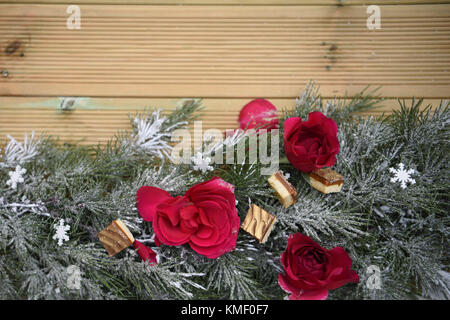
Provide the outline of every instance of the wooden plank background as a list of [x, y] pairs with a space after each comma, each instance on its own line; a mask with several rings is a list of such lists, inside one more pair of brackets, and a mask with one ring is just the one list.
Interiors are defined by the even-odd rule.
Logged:
[[[236, 129], [239, 109], [253, 98], [262, 97], [270, 100], [280, 109], [294, 107], [296, 98], [309, 80], [316, 80], [325, 98], [355, 94], [367, 85], [382, 86], [379, 92], [388, 99], [374, 113], [389, 112], [398, 107], [396, 98], [426, 97], [426, 102], [437, 106], [440, 100], [450, 97], [450, 1], [433, 1], [381, 0], [377, 1], [289, 0], [179, 0], [175, 1], [133, 0], [126, 6], [120, 5], [120, 1], [108, 0], [77, 1], [81, 8], [81, 30], [67, 30], [66, 25], [68, 0], [21, 1], [17, 3], [0, 0], [0, 70], [4, 72], [0, 77], [0, 142], [8, 133], [21, 140], [25, 131], [35, 131], [60, 136], [63, 141], [81, 141], [85, 144], [104, 143], [117, 131], [130, 128], [127, 115], [151, 106], [171, 110], [181, 97], [204, 97], [203, 128]], [[366, 26], [367, 4], [379, 4], [381, 9], [381, 30], [369, 30]], [[60, 113], [57, 109], [63, 96], [77, 97], [74, 112]]]

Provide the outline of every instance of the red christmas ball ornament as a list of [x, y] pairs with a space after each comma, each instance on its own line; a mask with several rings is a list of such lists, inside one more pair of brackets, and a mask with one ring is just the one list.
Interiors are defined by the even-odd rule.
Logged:
[[254, 128], [270, 130], [279, 128], [279, 121], [276, 107], [272, 103], [267, 100], [263, 99], [255, 99], [250, 102], [243, 107], [240, 112], [239, 119], [240, 129], [250, 129]]

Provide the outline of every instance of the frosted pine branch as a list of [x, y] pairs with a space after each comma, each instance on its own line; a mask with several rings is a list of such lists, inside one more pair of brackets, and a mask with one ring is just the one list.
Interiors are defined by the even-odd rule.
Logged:
[[159, 158], [170, 157], [170, 153], [172, 148], [169, 143], [173, 130], [186, 126], [187, 122], [178, 122], [167, 127], [165, 124], [167, 117], [161, 117], [161, 110], [156, 110], [144, 116], [136, 116], [133, 121], [134, 133], [130, 135], [129, 142], [134, 149], [141, 150], [147, 154], [155, 156]]
[[[204, 181], [211, 172], [199, 174], [189, 166], [178, 166], [160, 157], [169, 138], [166, 134], [190, 121], [200, 105], [198, 100], [188, 99], [173, 114], [147, 113], [139, 116], [133, 132], [113, 139], [107, 146], [97, 147], [94, 154], [84, 147], [58, 145], [50, 141], [36, 144], [29, 139], [22, 144], [12, 139], [1, 160], [0, 181], [0, 299], [282, 299], [286, 296], [276, 280], [280, 269], [280, 255], [284, 251], [289, 234], [301, 232], [317, 239], [324, 248], [342, 246], [349, 254], [361, 282], [330, 291], [329, 299], [449, 299], [448, 275], [448, 236], [450, 232], [448, 212], [450, 145], [450, 112], [445, 102], [432, 111], [422, 109], [416, 100], [410, 107], [402, 103], [400, 109], [387, 119], [362, 118], [352, 121], [348, 114], [370, 105], [372, 97], [357, 95], [357, 101], [331, 101], [324, 107], [317, 89], [309, 86], [296, 107], [288, 115], [305, 117], [310, 111], [321, 110], [338, 120], [340, 151], [334, 169], [346, 177], [341, 193], [325, 195], [310, 187], [303, 175], [288, 163], [279, 165], [299, 193], [299, 201], [293, 206], [285, 210], [268, 185], [266, 176], [261, 176], [259, 164], [225, 164], [214, 167], [214, 173], [235, 186], [238, 213], [242, 222], [252, 202], [276, 216], [278, 220], [266, 243], [260, 244], [240, 229], [236, 250], [213, 260], [201, 256], [185, 245], [177, 246], [164, 245], [154, 248], [161, 260], [155, 267], [143, 262], [132, 247], [111, 258], [97, 239], [97, 233], [118, 217], [122, 219], [136, 238], [150, 245], [154, 242], [152, 225], [141, 218], [136, 207], [136, 192], [143, 184], [165, 189], [174, 197], [184, 194], [192, 185]], [[388, 170], [401, 162], [421, 173], [414, 184], [409, 184], [405, 190], [390, 182], [392, 175]], [[52, 237], [55, 232], [54, 224], [61, 219], [70, 223], [70, 239], [61, 246]], [[67, 269], [71, 265], [77, 266], [83, 274], [80, 290], [70, 290], [66, 287]], [[376, 264], [381, 272], [382, 290], [372, 290], [366, 286], [367, 268]], [[27, 170], [22, 183], [14, 190], [7, 185], [9, 174], [18, 165]], [[240, 138], [237, 131], [221, 146], [234, 145]], [[149, 149], [154, 143], [162, 148], [154, 153]]]
[[38, 147], [40, 143], [40, 140], [34, 138], [34, 130], [29, 137], [26, 133], [24, 136], [24, 142], [20, 143], [11, 136], [7, 135], [9, 141], [5, 148], [4, 152], [3, 157], [0, 156], [0, 167], [15, 167], [16, 165], [23, 164], [28, 161], [35, 157], [38, 153]]

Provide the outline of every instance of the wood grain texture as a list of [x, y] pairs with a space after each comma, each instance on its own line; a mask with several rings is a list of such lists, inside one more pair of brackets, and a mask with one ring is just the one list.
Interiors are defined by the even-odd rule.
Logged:
[[365, 7], [321, 7], [213, 6], [82, 6], [82, 30], [66, 30], [66, 6], [54, 5], [2, 5], [0, 13], [0, 52], [4, 52], [11, 42], [21, 41], [23, 56], [1, 54], [0, 62], [2, 68], [8, 70], [9, 76], [0, 78], [0, 95], [55, 95], [137, 97], [263, 97], [283, 98], [294, 97], [309, 79], [319, 81], [324, 95], [330, 96], [356, 93], [368, 84], [383, 85], [381, 93], [389, 97], [410, 97], [414, 95], [434, 98], [446, 96], [450, 83], [450, 5], [404, 6], [382, 6], [382, 28], [378, 30], [367, 30]]
[[417, 4], [443, 4], [450, 3], [450, 0], [125, 0], [79, 0], [75, 1], [71, 0], [0, 0], [0, 3], [18, 3], [41, 4], [97, 4], [120, 5], [125, 3], [129, 5], [272, 5], [276, 6], [285, 5], [334, 5], [338, 6], [359, 5], [368, 5], [372, 4], [379, 5]]
[[[321, 93], [329, 98], [358, 92], [367, 85], [382, 86], [380, 92], [384, 97], [397, 98], [425, 97], [427, 102], [437, 106], [440, 99], [450, 97], [450, 5], [441, 4], [381, 6], [381, 30], [368, 30], [366, 26], [366, 7], [360, 3], [392, 4], [431, 3], [426, 1], [345, 1], [345, 6], [331, 5], [337, 1], [317, 1], [313, 7], [310, 1], [230, 1], [226, 7], [221, 0], [176, 1], [187, 6], [157, 5], [158, 1], [131, 1], [137, 5], [122, 6], [113, 0], [95, 0], [99, 5], [81, 5], [82, 15], [81, 30], [67, 30], [66, 25], [67, 0], [30, 1], [30, 3], [60, 3], [56, 4], [0, 4], [0, 70], [7, 71], [7, 77], [0, 76], [0, 141], [9, 133], [20, 139], [26, 131], [35, 131], [60, 136], [63, 141], [79, 141], [89, 144], [108, 141], [116, 131], [130, 128], [127, 115], [151, 106], [172, 110], [180, 97], [203, 97], [206, 108], [203, 112], [204, 128], [236, 129], [239, 109], [254, 97], [269, 98], [279, 109], [293, 107], [297, 96], [309, 80], [316, 80], [321, 87]], [[62, 96], [79, 96], [75, 112], [64, 114], [56, 112]], [[391, 98], [375, 114], [392, 111], [399, 104]], [[430, 1], [444, 3], [450, 1]]]
[[[76, 142], [85, 145], [105, 143], [120, 131], [131, 130], [129, 117], [139, 112], [143, 112], [149, 108], [159, 108], [167, 113], [174, 109], [180, 100], [176, 99], [116, 98], [79, 98], [76, 103], [74, 112], [58, 113], [57, 108], [62, 100], [51, 97], [0, 97], [0, 141], [5, 141], [7, 133], [21, 141], [25, 133], [37, 132], [60, 137], [63, 142]], [[203, 99], [205, 109], [199, 112], [200, 119], [204, 130], [216, 128], [222, 131], [238, 128], [238, 116], [240, 109], [250, 100], [246, 99]], [[397, 100], [387, 100], [380, 103], [380, 107], [365, 115], [381, 116], [383, 113], [388, 114], [400, 108]], [[295, 104], [295, 99], [269, 99], [280, 110], [293, 108]], [[434, 107], [438, 106], [440, 101], [435, 99], [428, 99], [424, 101], [423, 107], [430, 103]]]

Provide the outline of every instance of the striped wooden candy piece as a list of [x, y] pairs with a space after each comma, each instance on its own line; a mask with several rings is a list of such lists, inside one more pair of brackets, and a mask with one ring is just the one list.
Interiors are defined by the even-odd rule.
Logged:
[[241, 224], [241, 228], [250, 234], [254, 237], [261, 243], [266, 242], [269, 235], [276, 221], [276, 217], [256, 205], [252, 204], [242, 225]]
[[103, 230], [98, 233], [98, 237], [100, 241], [104, 246], [110, 256], [113, 256], [121, 251], [126, 248], [133, 244], [134, 238], [131, 233], [121, 220], [114, 220]]

